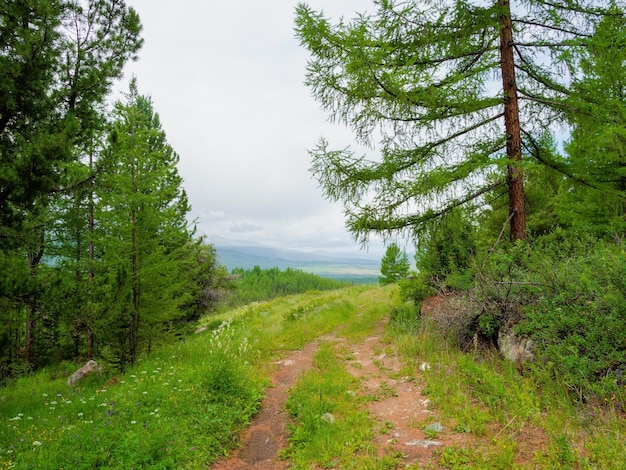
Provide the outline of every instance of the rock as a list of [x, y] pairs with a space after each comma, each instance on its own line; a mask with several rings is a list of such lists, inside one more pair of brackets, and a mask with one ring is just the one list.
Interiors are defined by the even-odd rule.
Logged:
[[332, 424], [335, 422], [335, 418], [333, 414], [329, 413], [325, 413], [325, 414], [321, 416], [321, 420], [330, 424]]
[[530, 339], [518, 336], [512, 331], [501, 331], [498, 336], [498, 340], [497, 341], [499, 350], [503, 357], [518, 364], [534, 359], [534, 343]]
[[76, 371], [71, 375], [68, 381], [68, 386], [74, 386], [75, 384], [86, 376], [94, 372], [101, 371], [102, 367], [93, 360], [89, 360], [86, 364]]
[[437, 433], [442, 432], [444, 431], [444, 427], [439, 423], [438, 422], [427, 426], [424, 429], [424, 431], [429, 432], [435, 432]]
[[405, 443], [406, 446], [417, 446], [427, 448], [431, 446], [441, 446], [444, 444], [443, 443], [439, 441], [425, 440], [420, 440], [416, 439]]

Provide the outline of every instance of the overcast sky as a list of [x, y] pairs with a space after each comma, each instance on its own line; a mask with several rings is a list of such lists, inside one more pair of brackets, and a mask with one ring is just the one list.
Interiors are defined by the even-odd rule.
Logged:
[[[310, 160], [307, 150], [313, 148], [320, 137], [326, 137], [334, 149], [352, 145], [352, 135], [348, 129], [330, 123], [303, 83], [308, 54], [295, 37], [294, 19], [297, 0], [126, 0], [140, 14], [145, 42], [138, 61], [127, 66], [124, 77], [137, 76], [140, 93], [151, 96], [171, 145], [180, 156], [179, 170], [192, 205], [192, 216], [198, 220], [198, 230], [218, 245], [224, 240], [256, 242], [274, 247], [305, 250], [321, 249], [365, 254], [346, 231], [341, 205], [328, 202], [309, 172]], [[372, 0], [312, 0], [307, 3], [316, 10], [323, 10], [327, 16], [353, 18], [356, 12], [373, 11]], [[383, 252], [381, 244], [373, 241], [369, 249], [369, 255]], [[125, 85], [120, 84], [117, 91], [124, 91]]]

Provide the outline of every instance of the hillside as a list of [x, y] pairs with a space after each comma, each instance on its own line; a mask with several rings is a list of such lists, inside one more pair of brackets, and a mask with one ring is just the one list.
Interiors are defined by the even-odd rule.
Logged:
[[524, 375], [494, 354], [462, 353], [444, 341], [426, 323], [418, 322], [400, 306], [396, 287], [359, 287], [328, 292], [303, 294], [251, 305], [204, 318], [197, 333], [173, 345], [157, 349], [123, 374], [108, 369], [71, 388], [67, 386], [68, 367], [39, 372], [0, 389], [0, 468], [210, 468], [216, 469], [273, 468], [412, 468], [519, 469], [590, 468], [618, 469], [626, 459], [624, 418], [619, 411], [600, 404], [577, 408], [562, 386], [547, 375]]

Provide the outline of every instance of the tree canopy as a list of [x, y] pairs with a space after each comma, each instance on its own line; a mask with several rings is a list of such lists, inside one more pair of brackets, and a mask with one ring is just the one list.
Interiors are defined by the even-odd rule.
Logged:
[[18, 228], [39, 200], [54, 191], [61, 191], [67, 184], [65, 167], [91, 142], [95, 129], [102, 125], [103, 104], [114, 80], [121, 76], [124, 64], [135, 57], [142, 44], [140, 20], [135, 11], [118, 0], [92, 0], [86, 3], [57, 0], [21, 0], [7, 2], [0, 14], [0, 176], [0, 248], [21, 239], [12, 230]]
[[379, 277], [379, 280], [382, 285], [394, 283], [406, 277], [409, 273], [410, 265], [406, 252], [400, 249], [396, 243], [391, 243], [386, 249], [385, 253], [381, 261], [381, 268], [380, 268], [382, 276]]
[[[377, 0], [374, 13], [362, 13], [347, 22], [343, 18], [334, 23], [302, 2], [296, 9], [296, 34], [310, 55], [305, 82], [332, 119], [350, 126], [361, 143], [380, 149], [377, 160], [356, 156], [352, 149], [332, 150], [324, 139], [312, 151], [312, 171], [329, 199], [344, 203], [348, 229], [363, 243], [372, 234], [388, 235], [403, 231], [415, 236], [430, 221], [464, 204], [484, 205], [507, 189], [511, 240], [523, 239], [527, 228], [523, 184], [525, 160], [535, 159], [556, 167], [547, 155], [538, 155], [534, 142], [555, 125], [568, 125], [572, 114], [571, 98], [574, 94], [584, 103], [592, 103], [595, 93], [575, 85], [581, 74], [581, 57], [599, 24], [606, 18], [623, 15], [608, 2], [582, 0], [510, 2], [506, 0], [488, 2], [444, 1], [440, 2]], [[597, 37], [596, 50], [605, 50], [609, 44]]]

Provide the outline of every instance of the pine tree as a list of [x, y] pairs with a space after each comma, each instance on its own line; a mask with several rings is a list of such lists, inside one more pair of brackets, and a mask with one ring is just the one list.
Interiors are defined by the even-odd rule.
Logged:
[[52, 284], [49, 271], [45, 277], [38, 273], [49, 268], [42, 265], [50, 240], [47, 232], [54, 223], [55, 207], [76, 182], [71, 176], [80, 156], [101, 126], [104, 102], [114, 80], [120, 77], [125, 63], [134, 57], [142, 42], [139, 36], [141, 28], [137, 14], [120, 0], [91, 0], [84, 2], [65, 0], [17, 0], [4, 3], [0, 13], [0, 268], [4, 274], [0, 287], [0, 304], [9, 308], [0, 308], [0, 323], [9, 325], [6, 346], [9, 366], [0, 373], [3, 377], [18, 361], [16, 350], [30, 363], [39, 362], [32, 351], [47, 351], [49, 343], [36, 345], [38, 333], [56, 330], [56, 321], [42, 299]]
[[554, 124], [564, 124], [569, 106], [567, 100], [574, 92], [571, 77], [580, 73], [576, 67], [579, 51], [601, 20], [614, 13], [595, 0], [529, 1], [514, 5], [507, 0], [473, 3], [462, 1], [409, 1], [377, 0], [375, 14], [359, 14], [354, 20], [332, 23], [303, 3], [297, 7], [296, 29], [298, 37], [311, 54], [305, 81], [332, 119], [352, 126], [360, 143], [380, 146], [380, 159], [371, 161], [355, 155], [350, 149], [333, 151], [323, 139], [312, 152], [312, 171], [329, 199], [344, 203], [348, 229], [363, 243], [372, 233], [388, 235], [404, 231], [416, 236], [431, 221], [464, 204], [484, 205], [485, 197], [503, 186], [507, 187], [511, 241], [526, 238], [526, 211], [524, 203], [523, 170], [526, 157], [542, 157], [531, 152], [533, 142]]

